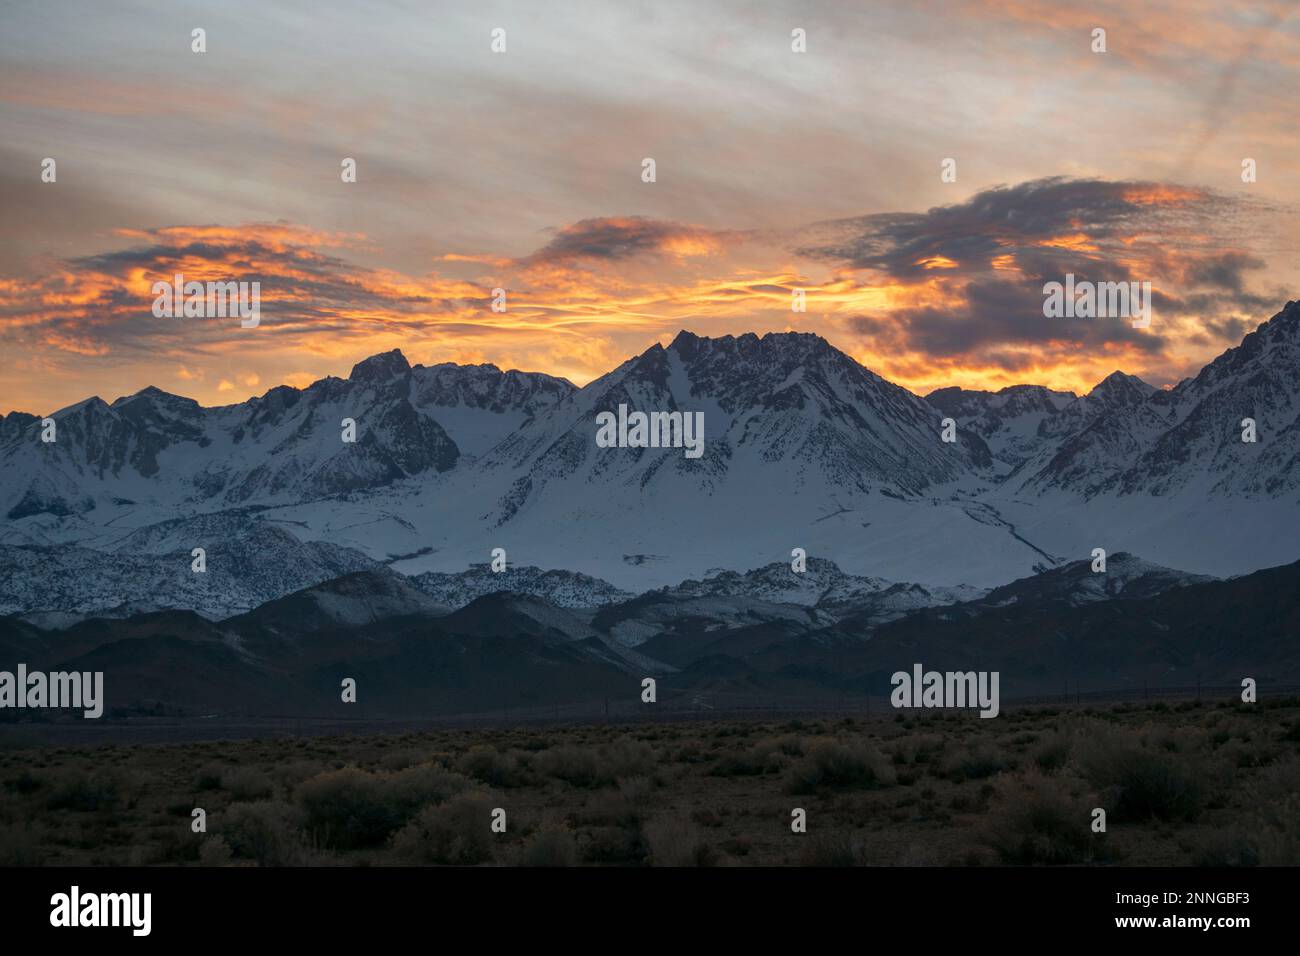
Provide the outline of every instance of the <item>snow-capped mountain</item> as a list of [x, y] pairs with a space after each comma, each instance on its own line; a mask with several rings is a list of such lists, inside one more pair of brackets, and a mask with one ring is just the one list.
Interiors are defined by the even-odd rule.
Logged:
[[[105, 672], [107, 733], [121, 716], [164, 713], [171, 717], [251, 716], [390, 717], [494, 712], [498, 720], [517, 707], [585, 720], [606, 712], [645, 716], [639, 693], [644, 675], [661, 675], [660, 695], [725, 695], [738, 706], [775, 708], [778, 697], [818, 698], [829, 705], [848, 696], [889, 694], [889, 674], [917, 659], [937, 669], [967, 670], [977, 663], [1001, 673], [1003, 701], [1031, 695], [1186, 687], [1195, 684], [1234, 686], [1243, 673], [1274, 689], [1296, 681], [1300, 668], [1294, 625], [1300, 618], [1300, 562], [1223, 581], [1169, 583], [1150, 592], [1070, 600], [1069, 573], [1051, 578], [1065, 590], [1022, 595], [1012, 603], [970, 603], [920, 610], [883, 623], [855, 613], [827, 623], [807, 605], [775, 605], [744, 597], [689, 598], [692, 609], [708, 602], [748, 603], [751, 616], [720, 624], [705, 618], [636, 616], [672, 608], [661, 592], [604, 609], [592, 619], [529, 595], [489, 594], [448, 616], [431, 613], [430, 598], [390, 571], [356, 573], [288, 595], [247, 614], [214, 623], [187, 611], [154, 612], [119, 620], [91, 620], [53, 631], [10, 617], [0, 617], [0, 662], [25, 661], [32, 669]], [[603, 626], [606, 613], [618, 624], [648, 623], [643, 639]], [[356, 703], [340, 703], [341, 679], [354, 678], [360, 691]], [[181, 721], [167, 733], [186, 732]]]
[[1175, 588], [1215, 581], [1213, 576], [1192, 574], [1145, 561], [1133, 554], [1121, 552], [1107, 557], [1106, 571], [1094, 571], [1092, 560], [1081, 560], [1003, 585], [970, 602], [981, 607], [991, 608], [1049, 602], [1059, 602], [1074, 606], [1118, 598], [1132, 600], [1151, 597]]
[[[94, 596], [78, 597], [75, 575], [54, 572], [67, 608], [115, 607], [139, 597], [216, 614], [249, 607], [279, 587], [301, 587], [371, 562], [420, 578], [419, 586], [450, 608], [505, 588], [571, 607], [601, 607], [692, 578], [700, 592], [668, 599], [740, 599], [827, 609], [832, 594], [874, 602], [880, 612], [968, 598], [958, 588], [986, 589], [1086, 558], [1095, 546], [1198, 573], [1226, 576], [1296, 560], [1292, 530], [1300, 519], [1300, 304], [1293, 303], [1195, 376], [1166, 391], [1118, 371], [1080, 397], [1028, 385], [990, 393], [941, 390], [923, 399], [875, 375], [816, 335], [789, 333], [704, 338], [683, 331], [667, 347], [655, 345], [580, 389], [560, 379], [481, 366], [412, 366], [395, 350], [358, 363], [347, 379], [326, 378], [302, 390], [282, 386], [241, 404], [209, 409], [152, 387], [108, 404], [94, 397], [53, 414], [58, 441], [41, 442], [42, 420], [16, 411], [0, 420], [0, 546], [94, 549], [125, 569], [138, 559], [187, 568], [190, 550], [205, 546], [212, 558], [277, 526], [303, 546], [320, 546], [301, 579], [267, 570], [268, 587], [201, 602], [190, 584], [171, 584], [141, 566], [130, 574], [154, 583], [152, 594], [86, 557]], [[703, 413], [704, 450], [697, 459], [677, 447], [600, 447], [596, 417], [622, 405], [633, 411]], [[0, 587], [9, 608], [60, 607], [13, 594], [31, 590], [21, 574]], [[504, 579], [479, 567], [497, 547], [508, 550], [510, 571]], [[786, 563], [795, 547], [809, 555], [809, 576], [792, 583]], [[958, 419], [957, 441], [941, 440], [944, 417]], [[822, 560], [833, 563], [843, 581], [822, 581]], [[1246, 418], [1254, 419], [1258, 442], [1240, 441]], [[343, 419], [356, 421], [356, 442], [343, 441]], [[348, 558], [322, 558], [330, 546]]]
[[461, 608], [486, 595], [499, 592], [539, 597], [560, 608], [591, 608], [628, 599], [634, 595], [599, 579], [584, 574], [556, 569], [546, 570], [535, 567], [508, 567], [500, 572], [493, 572], [488, 564], [477, 564], [463, 572], [426, 572], [411, 578], [413, 584], [442, 604], [453, 609]]
[[[744, 488], [758, 471], [779, 475], [782, 490], [794, 494], [811, 486], [863, 492], [919, 493], [932, 486], [966, 477], [990, 465], [987, 450], [977, 438], [958, 444], [941, 443], [934, 410], [914, 394], [875, 375], [818, 336], [799, 332], [708, 339], [682, 331], [667, 348], [656, 345], [544, 411], [531, 425], [508, 438], [485, 457], [485, 466], [512, 470], [519, 476], [497, 506], [496, 519], [503, 522], [546, 496], [549, 486], [562, 485], [566, 495], [585, 484], [633, 490], [638, 496], [687, 489], [710, 496]], [[624, 405], [633, 411], [702, 412], [708, 454], [698, 460], [649, 448], [599, 448], [594, 440], [597, 415]]]
[[[0, 546], [0, 614], [23, 614], [51, 626], [62, 626], [90, 615], [116, 617], [159, 609], [182, 608], [215, 620], [248, 611], [285, 594], [359, 570], [376, 568], [376, 562], [356, 550], [321, 541], [302, 542], [289, 531], [268, 522], [238, 523], [217, 518], [206, 535], [191, 527], [192, 537], [178, 528], [152, 528], [130, 535], [118, 550], [109, 552], [67, 544], [55, 546]], [[190, 541], [203, 542], [205, 571], [195, 572]], [[221, 525], [239, 529], [233, 534], [220, 534]]]
[[961, 426], [972, 430], [985, 440], [994, 458], [1012, 467], [1019, 465], [1041, 447], [1047, 435], [1042, 426], [1077, 399], [1073, 393], [1056, 391], [1041, 386], [1018, 385], [991, 392], [950, 387], [936, 390], [926, 396], [927, 401]]
[[828, 559], [809, 558], [803, 571], [795, 572], [789, 563], [774, 563], [742, 573], [722, 570], [703, 578], [649, 591], [635, 598], [601, 608], [591, 623], [628, 647], [666, 636], [677, 640], [772, 624], [787, 632], [828, 627], [845, 617], [854, 617], [866, 627], [878, 625], [923, 608], [949, 605], [981, 597], [985, 592], [972, 587], [932, 588], [848, 574]]
[[[933, 530], [955, 516], [976, 547], [995, 553], [1025, 550], [1001, 530], [973, 523], [948, 499], [953, 488], [993, 477], [992, 460], [979, 436], [965, 431], [954, 444], [942, 441], [941, 415], [921, 398], [876, 376], [814, 334], [780, 333], [709, 339], [682, 332], [668, 347], [656, 345], [555, 404], [462, 471], [452, 472], [434, 500], [412, 491], [410, 503], [392, 504], [419, 527], [437, 528], [439, 555], [465, 549], [479, 562], [493, 545], [505, 547], [523, 563], [582, 571], [634, 592], [704, 574], [710, 567], [744, 568], [783, 557], [796, 545], [849, 566], [878, 549], [881, 533], [897, 541], [921, 528]], [[703, 415], [704, 454], [688, 458], [684, 448], [600, 447], [597, 418], [622, 406], [632, 411]], [[912, 548], [905, 564], [891, 566], [891, 577], [916, 577], [945, 548], [937, 542]], [[435, 555], [400, 568], [412, 572], [450, 569]], [[447, 512], [441, 503], [454, 497], [482, 510]]]
[[[502, 372], [493, 366], [410, 366], [398, 350], [358, 362], [347, 380], [329, 377], [301, 390], [283, 385], [238, 405], [210, 408], [151, 387], [108, 404], [96, 397], [51, 414], [57, 428], [54, 442], [41, 441], [42, 425], [36, 417], [15, 412], [0, 421], [0, 462], [6, 479], [0, 495], [0, 509], [11, 521], [38, 515], [61, 517], [123, 506], [153, 506], [183, 511], [251, 503], [294, 502], [383, 487], [407, 477], [444, 472], [454, 467], [464, 452], [475, 454], [512, 432], [538, 411], [574, 390], [568, 382], [536, 373]], [[353, 441], [345, 440], [345, 419], [355, 423]]]
[[687, 580], [677, 585], [660, 589], [659, 594], [679, 599], [707, 597], [746, 597], [776, 603], [801, 605], [831, 610], [848, 606], [859, 607], [866, 603], [893, 602], [899, 609], [936, 606], [976, 599], [985, 592], [970, 587], [930, 588], [845, 573], [830, 559], [807, 558], [805, 570], [796, 573], [789, 563], [777, 562], [745, 572], [722, 570], [701, 580]]
[[744, 572], [720, 569], [700, 580], [690, 579], [660, 590], [664, 595], [681, 598], [742, 596], [774, 602], [810, 606], [837, 603], [879, 593], [890, 586], [890, 582], [877, 578], [846, 574], [833, 562], [824, 558], [813, 557], [806, 559], [805, 570], [797, 573], [788, 562], [776, 562]]
[[229, 617], [223, 625], [235, 632], [254, 626], [272, 634], [290, 637], [322, 630], [365, 626], [392, 618], [412, 617], [441, 617], [450, 610], [414, 586], [406, 577], [381, 566], [357, 571], [290, 592], [258, 607], [246, 614]]
[[569, 381], [542, 374], [512, 370], [503, 372], [493, 364], [463, 366], [452, 363], [442, 363], [430, 367], [416, 366], [412, 372], [411, 400], [416, 407], [436, 418], [451, 435], [462, 455], [478, 456], [501, 441], [531, 418], [577, 389]]
[[[1063, 424], [1059, 431], [1063, 439], [1042, 467], [1022, 468], [1020, 488], [1035, 493], [1064, 489], [1090, 497], [1109, 491], [1122, 495], [1147, 494], [1166, 497], [1187, 491], [1246, 498], [1280, 497], [1300, 489], [1300, 302], [1289, 302], [1286, 308], [1190, 378], [1166, 392], [1154, 389], [1132, 376], [1115, 373], [1087, 396], [1061, 411], [1063, 419], [1086, 400], [1089, 404], [1077, 412], [1078, 423]], [[1255, 423], [1257, 442], [1242, 441], [1247, 418]]]

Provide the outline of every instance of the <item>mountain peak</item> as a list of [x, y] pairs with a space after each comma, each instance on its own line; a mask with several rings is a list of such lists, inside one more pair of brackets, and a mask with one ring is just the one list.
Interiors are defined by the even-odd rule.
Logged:
[[387, 352], [377, 354], [361, 361], [354, 366], [349, 376], [349, 381], [374, 381], [385, 380], [408, 373], [412, 368], [399, 348]]
[[111, 406], [98, 395], [94, 395], [58, 410], [51, 414], [55, 417], [64, 417], [75, 413], [86, 412], [97, 413], [110, 410]]
[[1062, 602], [1076, 607], [1112, 598], [1137, 599], [1150, 597], [1176, 588], [1213, 581], [1212, 577], [1169, 568], [1143, 559], [1127, 550], [1108, 555], [1106, 572], [1094, 573], [1092, 560], [1086, 559], [1076, 560], [995, 588], [973, 603], [991, 607]]
[[762, 351], [770, 354], [774, 350], [805, 353], [816, 350], [835, 350], [828, 341], [816, 333], [794, 331], [765, 333], [761, 336], [750, 331], [737, 336], [727, 335], [713, 337], [701, 336], [687, 330], [680, 330], [666, 349], [686, 357], [717, 352], [742, 355]]
[[1088, 394], [1088, 398], [1100, 398], [1105, 400], [1130, 402], [1143, 400], [1158, 390], [1138, 377], [1116, 370], [1095, 386]]
[[1282, 331], [1291, 336], [1300, 334], [1300, 300], [1295, 301], [1288, 301], [1281, 311], [1276, 314], [1264, 325], [1271, 329]]
[[1029, 394], [1040, 396], [1054, 397], [1058, 399], [1072, 399], [1077, 396], [1071, 391], [1063, 391], [1040, 385], [1028, 384], [1017, 384], [1004, 387], [995, 394], [1002, 396], [1015, 396]]
[[130, 395], [120, 397], [113, 402], [110, 407], [116, 410], [140, 401], [157, 404], [198, 408], [198, 403], [192, 399], [170, 393], [155, 386], [150, 385]]

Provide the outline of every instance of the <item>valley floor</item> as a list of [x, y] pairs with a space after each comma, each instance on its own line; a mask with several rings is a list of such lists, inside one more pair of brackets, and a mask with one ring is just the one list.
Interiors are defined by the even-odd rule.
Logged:
[[[699, 720], [380, 733], [140, 745], [59, 745], [0, 749], [0, 865], [388, 865], [392, 864], [605, 865], [1300, 865], [1300, 698], [1247, 704], [1208, 701], [1021, 708], [987, 721], [968, 713], [926, 712], [865, 717]], [[206, 812], [206, 833], [191, 832], [195, 808]], [[1106, 833], [1093, 832], [1096, 808], [1106, 812]], [[791, 830], [798, 809], [806, 813], [806, 833]], [[505, 833], [492, 832], [496, 810], [505, 812]]]

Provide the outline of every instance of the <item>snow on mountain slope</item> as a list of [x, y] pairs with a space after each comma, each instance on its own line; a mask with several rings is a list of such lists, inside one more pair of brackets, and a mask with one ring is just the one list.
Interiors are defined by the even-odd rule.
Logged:
[[1019, 385], [1007, 387], [997, 392], [969, 390], [954, 387], [939, 389], [926, 396], [926, 400], [963, 427], [971, 429], [984, 439], [995, 459], [1013, 467], [1030, 457], [1044, 442], [1043, 423], [1059, 413], [1076, 399], [1073, 393], [1055, 391], [1041, 386]]
[[[460, 452], [440, 424], [419, 412], [409, 401], [410, 368], [399, 352], [391, 352], [359, 362], [346, 381], [330, 378], [316, 383], [301, 392], [283, 386], [243, 405], [220, 409], [206, 463], [193, 480], [199, 494], [207, 498], [220, 497], [230, 504], [258, 501], [312, 498], [386, 485], [408, 475], [451, 469]], [[356, 421], [356, 442], [342, 441], [343, 419]]]
[[441, 363], [430, 367], [416, 366], [412, 371], [411, 400], [416, 407], [435, 418], [449, 433], [463, 454], [478, 456], [514, 432], [529, 419], [577, 389], [569, 381], [539, 373], [527, 373], [514, 370], [503, 372], [494, 365], [461, 366], [454, 363]]
[[1085, 395], [1076, 397], [1062, 407], [1043, 424], [1042, 433], [1046, 438], [1060, 438], [1077, 434], [1103, 415], [1120, 414], [1140, 406], [1159, 391], [1141, 379], [1117, 370], [1106, 377]]
[[681, 596], [658, 590], [649, 592], [625, 602], [601, 608], [592, 619], [592, 624], [622, 646], [637, 647], [654, 638], [666, 634], [690, 634], [701, 635], [777, 622], [800, 628], [827, 627], [837, 620], [834, 615], [806, 606], [774, 602], [738, 595]]
[[[657, 345], [579, 390], [558, 379], [475, 366], [410, 367], [398, 351], [359, 362], [348, 379], [329, 378], [302, 390], [281, 387], [242, 404], [209, 410], [152, 388], [109, 404], [93, 398], [58, 413], [59, 443], [41, 444], [39, 418], [14, 412], [0, 422], [0, 541], [13, 547], [80, 546], [127, 556], [183, 554], [211, 537], [233, 540], [275, 523], [302, 541], [350, 549], [427, 581], [459, 600], [493, 584], [471, 569], [506, 547], [511, 568], [565, 569], [609, 586], [536, 584], [548, 600], [600, 602], [694, 579], [719, 589], [729, 579], [711, 572], [773, 565], [779, 572], [795, 546], [857, 578], [896, 582], [891, 598], [899, 607], [960, 585], [985, 588], [1088, 557], [1093, 547], [1132, 552], [1159, 564], [1223, 577], [1296, 560], [1293, 530], [1300, 520], [1300, 304], [1293, 303], [1195, 376], [1164, 392], [1118, 372], [1078, 399], [1029, 386], [991, 394], [940, 390], [927, 401], [881, 379], [816, 336], [792, 333], [707, 339], [683, 332], [666, 348]], [[693, 460], [680, 448], [599, 448], [595, 416], [621, 404], [638, 411], [704, 412], [705, 454]], [[949, 413], [965, 423], [954, 445], [939, 441], [940, 419]], [[338, 440], [342, 416], [358, 420], [357, 445]], [[1259, 442], [1241, 443], [1241, 421], [1257, 421]]]
[[745, 572], [722, 570], [701, 580], [687, 580], [677, 585], [663, 588], [660, 593], [675, 598], [691, 598], [709, 596], [743, 596], [776, 603], [793, 604], [831, 609], [846, 605], [878, 600], [885, 596], [898, 597], [906, 593], [910, 596], [909, 607], [933, 606], [974, 599], [983, 593], [979, 589], [967, 587], [926, 589], [916, 585], [902, 584], [878, 578], [849, 574], [841, 570], [835, 562], [823, 558], [809, 557], [804, 572], [795, 572], [789, 563], [773, 563]]
[[[1167, 393], [1156, 393], [1151, 402], [1169, 407], [1174, 424], [1124, 474], [1118, 485], [1123, 494], [1141, 491], [1170, 495], [1182, 489], [1208, 489], [1212, 494], [1247, 497], [1293, 496], [1300, 487], [1300, 302], [1290, 302], [1285, 310], [1244, 338], [1243, 342]], [[1249, 418], [1257, 422], [1258, 442], [1242, 442], [1243, 420]]]
[[[391, 553], [432, 549], [420, 558], [397, 565], [403, 572], [456, 571], [485, 558], [492, 547], [504, 547], [518, 563], [565, 568], [599, 577], [626, 591], [673, 583], [717, 567], [742, 567], [788, 555], [794, 545], [854, 562], [869, 555], [881, 570], [898, 571], [899, 554], [881, 549], [881, 535], [901, 541], [942, 524], [972, 552], [995, 553], [1027, 568], [1037, 556], [1003, 531], [973, 522], [947, 498], [958, 484], [978, 485], [992, 463], [979, 437], [966, 433], [956, 445], [941, 442], [938, 412], [920, 398], [879, 378], [816, 336], [791, 334], [704, 339], [683, 332], [668, 348], [656, 346], [558, 402], [478, 460], [437, 480], [394, 488], [372, 499], [373, 511], [401, 515], [413, 530], [403, 532], [392, 519], [348, 529], [347, 543], [368, 550], [390, 535], [403, 543], [386, 548]], [[700, 459], [687, 459], [682, 448], [598, 448], [596, 414], [622, 405], [634, 410], [704, 412], [705, 451]], [[951, 546], [932, 539], [914, 542], [902, 562], [905, 571], [918, 570]], [[285, 509], [281, 515], [313, 525], [323, 518], [311, 507]]]
[[577, 571], [633, 593], [706, 576], [711, 570], [787, 560], [792, 547], [804, 547], [810, 556], [830, 558], [850, 573], [935, 586], [993, 587], [1057, 559], [966, 493], [938, 488], [934, 497], [908, 498], [886, 494], [855, 495], [824, 487], [783, 495], [787, 474], [776, 466], [746, 488], [739, 481], [724, 495], [688, 491], [639, 497], [635, 489], [572, 486], [567, 496], [563, 484], [539, 504], [498, 525], [491, 505], [511, 486], [503, 476], [466, 471], [385, 489], [349, 501], [330, 500], [270, 509], [264, 516], [284, 521], [306, 538], [336, 542], [391, 562], [394, 569], [414, 576], [430, 571], [453, 573], [490, 559], [492, 548], [505, 548], [511, 564]]
[[774, 563], [743, 573], [720, 571], [701, 580], [686, 580], [679, 584], [650, 591], [630, 600], [600, 609], [592, 624], [608, 631], [613, 638], [629, 646], [636, 646], [664, 634], [702, 634], [774, 623], [809, 629], [827, 626], [849, 614], [872, 624], [884, 623], [921, 608], [951, 604], [980, 597], [984, 592], [970, 587], [929, 589], [915, 584], [893, 583], [876, 578], [846, 574], [833, 561], [811, 557], [804, 572], [794, 572], [788, 563]]
[[[1041, 494], [1056, 490], [1070, 491], [1089, 498], [1105, 493], [1171, 496], [1181, 493], [1246, 498], [1293, 496], [1300, 485], [1300, 301], [1292, 303], [1192, 377], [1166, 392], [1116, 372], [1089, 395], [1084, 427], [1073, 429], [1042, 467], [1023, 469], [1015, 483], [1022, 492]], [[1257, 422], [1258, 442], [1242, 442], [1243, 419]], [[1106, 386], [1100, 401], [1091, 401]]]
[[1120, 463], [1131, 460], [1141, 453], [1150, 435], [1158, 433], [1167, 423], [1162, 414], [1148, 402], [1156, 390], [1135, 378], [1117, 372], [1040, 424], [1038, 445], [1007, 479], [1006, 486], [1042, 492], [1050, 489], [1071, 490], [1088, 497], [1102, 491]]
[[417, 588], [406, 578], [381, 565], [349, 573], [287, 593], [244, 614], [230, 617], [225, 623], [235, 631], [256, 627], [273, 634], [298, 634], [329, 628], [358, 627], [401, 616], [441, 617], [450, 610]]
[[[568, 382], [536, 373], [501, 372], [493, 366], [410, 366], [400, 352], [392, 351], [358, 362], [347, 380], [329, 377], [300, 390], [283, 385], [244, 403], [210, 409], [151, 387], [108, 404], [96, 397], [51, 414], [57, 426], [56, 442], [42, 443], [40, 419], [15, 412], [0, 421], [0, 466], [6, 479], [0, 491], [0, 510], [12, 521], [41, 516], [58, 518], [118, 507], [155, 508], [154, 519], [173, 516], [178, 511], [257, 503], [300, 501], [386, 486], [409, 476], [444, 472], [454, 467], [462, 452], [451, 432], [455, 432], [476, 454], [520, 427], [529, 417], [574, 389]], [[344, 419], [355, 421], [355, 442], [343, 441]]]
[[1176, 495], [1102, 494], [1086, 499], [1076, 493], [1055, 491], [1027, 497], [999, 491], [998, 497], [986, 496], [981, 503], [996, 508], [999, 517], [1026, 539], [1054, 556], [1056, 561], [1029, 570], [1040, 570], [1060, 563], [1088, 558], [1094, 548], [1101, 547], [1111, 554], [1123, 551], [1136, 553], [1157, 564], [1205, 575], [1228, 577], [1294, 562], [1298, 550], [1294, 528], [1300, 526], [1300, 506], [1294, 498], [1268, 498], [1246, 499], [1183, 491]]
[[[1188, 460], [1184, 483], [1165, 478], [1159, 494], [1118, 492], [1116, 480], [1175, 424], [1167, 397], [1205, 391], [1197, 382], [1210, 377], [1221, 395], [1248, 394], [1263, 381], [1295, 381], [1285, 343], [1262, 348], [1244, 342], [1250, 357], [1240, 388], [1205, 373], [1168, 394], [1120, 372], [1049, 414], [1067, 395], [1012, 389], [1000, 404], [1013, 421], [1040, 414], [1034, 433], [1041, 446], [1003, 479], [984, 467], [986, 445], [971, 429], [947, 453], [933, 440], [937, 406], [914, 419], [909, 401], [891, 431], [875, 425], [853, 431], [890, 404], [891, 391], [876, 392], [871, 373], [838, 372], [848, 359], [814, 338], [773, 336], [710, 340], [682, 336], [667, 349], [652, 349], [558, 403], [464, 470], [375, 493], [363, 522], [303, 505], [280, 512], [320, 534], [372, 553], [423, 553], [395, 566], [409, 573], [462, 570], [501, 545], [520, 563], [580, 571], [632, 592], [787, 558], [793, 546], [832, 560], [848, 573], [935, 587], [988, 587], [1089, 555], [1093, 547], [1133, 551], [1165, 565], [1211, 575], [1237, 574], [1294, 560], [1297, 548], [1288, 531], [1300, 518], [1295, 497], [1271, 493], [1293, 473], [1295, 434], [1270, 424], [1287, 403], [1275, 402], [1260, 444], [1245, 450], [1277, 462], [1273, 482], [1255, 496], [1234, 493], [1232, 481], [1254, 481], [1243, 462], [1228, 462], [1217, 484], [1197, 480], [1198, 462]], [[697, 462], [676, 449], [596, 448], [594, 413], [621, 403], [632, 407], [705, 411], [706, 452]], [[889, 458], [873, 458], [872, 438], [886, 437], [915, 458], [915, 477], [904, 486], [893, 484]], [[920, 487], [950, 475], [938, 465], [952, 465], [961, 477]], [[1273, 325], [1295, 324], [1293, 305]], [[964, 410], [988, 407], [978, 395]], [[1231, 352], [1218, 365], [1238, 366]]]
[[[794, 492], [805, 487], [830, 487], [866, 493], [881, 488], [900, 493], [918, 493], [932, 486], [964, 478], [989, 465], [987, 451], [979, 441], [946, 445], [938, 440], [939, 424], [933, 409], [915, 395], [876, 376], [814, 334], [786, 333], [707, 339], [682, 331], [666, 349], [657, 345], [546, 410], [532, 424], [491, 451], [481, 464], [490, 469], [510, 469], [518, 477], [497, 508], [497, 520], [503, 523], [541, 497], [549, 484], [614, 486], [644, 492], [716, 494], [744, 481], [754, 469], [783, 468]], [[686, 458], [682, 449], [596, 447], [596, 414], [616, 410], [620, 404], [632, 411], [703, 412], [707, 452], [701, 459]]]
[[1011, 605], [1056, 601], [1075, 606], [1114, 598], [1135, 599], [1150, 597], [1170, 589], [1217, 580], [1211, 576], [1192, 574], [1158, 565], [1126, 552], [1108, 555], [1105, 572], [1093, 571], [1092, 560], [1081, 560], [1000, 586], [971, 603], [984, 607], [1002, 607]]
[[671, 672], [674, 668], [637, 652], [628, 645], [592, 627], [581, 612], [557, 606], [545, 599], [533, 595], [498, 592], [477, 598], [468, 605], [448, 615], [437, 623], [438, 628], [451, 634], [464, 634], [486, 637], [527, 635], [572, 646], [572, 650], [588, 658], [640, 676]]
[[590, 608], [631, 598], [632, 594], [591, 576], [563, 570], [544, 570], [532, 566], [510, 567], [501, 572], [493, 572], [488, 564], [478, 564], [463, 572], [426, 572], [410, 578], [413, 584], [442, 604], [454, 609], [460, 608], [485, 595], [502, 591], [541, 598], [560, 608]]
[[192, 571], [191, 545], [177, 541], [175, 550], [159, 537], [148, 548], [143, 540], [112, 554], [71, 545], [52, 547], [0, 547], [0, 615], [52, 611], [75, 616], [113, 616], [167, 608], [188, 609], [214, 620], [249, 610], [292, 591], [362, 569], [375, 568], [375, 563], [359, 552], [324, 542], [303, 542], [283, 528], [262, 524], [230, 537], [199, 536], [193, 545], [206, 548], [206, 572]]
[[846, 574], [832, 561], [818, 557], [808, 557], [804, 572], [795, 572], [789, 562], [773, 563], [745, 572], [722, 569], [700, 580], [689, 579], [677, 585], [662, 589], [663, 594], [679, 598], [709, 596], [745, 596], [772, 602], [814, 606], [824, 603], [836, 603], [883, 591], [890, 586], [890, 582], [875, 578]]

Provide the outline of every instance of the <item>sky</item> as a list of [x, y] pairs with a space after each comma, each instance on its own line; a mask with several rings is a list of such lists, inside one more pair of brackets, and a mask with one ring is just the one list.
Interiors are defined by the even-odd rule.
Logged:
[[[412, 363], [483, 362], [587, 382], [684, 328], [702, 335], [814, 331], [879, 374], [922, 394], [942, 386], [995, 389], [1024, 382], [1084, 392], [1117, 368], [1169, 388], [1300, 295], [1300, 171], [1295, 101], [1300, 82], [1300, 16], [1292, 2], [983, 0], [899, 3], [623, 2], [98, 2], [5, 0], [0, 7], [0, 411], [51, 412], [95, 394], [109, 401], [151, 385], [215, 406], [348, 371], [361, 358], [399, 347]], [[261, 321], [154, 317], [152, 284], [179, 273], [189, 280], [260, 281]], [[1152, 283], [1152, 325], [1138, 330], [1122, 318], [1045, 318], [1043, 283], [1077, 279]], [[205, 30], [206, 52], [192, 51], [193, 29]], [[793, 289], [804, 289], [805, 312], [791, 311]], [[356, 182], [342, 181], [346, 158], [356, 160]], [[55, 159], [55, 182], [42, 181], [44, 159]], [[1106, 52], [1094, 52], [1094, 29], [1105, 29]], [[505, 52], [493, 51], [493, 30], [505, 30]], [[505, 289], [505, 312], [492, 311], [496, 288]]]

